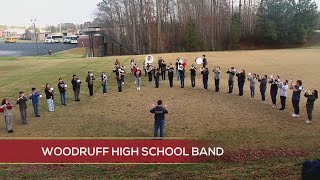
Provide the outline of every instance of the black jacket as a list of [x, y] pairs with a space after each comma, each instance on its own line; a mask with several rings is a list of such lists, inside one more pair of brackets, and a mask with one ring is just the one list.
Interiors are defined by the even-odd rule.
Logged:
[[316, 99], [315, 96], [311, 95], [307, 95], [307, 93], [303, 96], [307, 97], [307, 104], [306, 105], [307, 109], [312, 109], [312, 111], [314, 107], [314, 103]]
[[245, 75], [244, 73], [239, 73], [238, 75], [237, 73], [238, 81], [238, 85], [244, 85], [246, 76]]
[[172, 67], [173, 68], [169, 68], [168, 71], [168, 75], [169, 79], [173, 79], [174, 75], [174, 68]]
[[185, 70], [183, 69], [181, 70], [179, 70], [180, 76], [181, 77], [185, 77]]
[[26, 97], [22, 97], [18, 99], [20, 100], [17, 101], [18, 106], [19, 104], [19, 109], [22, 110], [26, 110], [27, 108], [27, 103], [26, 105], [27, 98]]
[[54, 98], [54, 93], [52, 90], [51, 92], [47, 89], [45, 89], [46, 99], [51, 99], [51, 97], [53, 101]]
[[164, 107], [160, 106], [158, 106], [154, 107], [154, 108], [150, 110], [150, 113], [156, 114], [154, 116], [154, 118], [156, 121], [165, 120], [165, 114], [168, 114], [168, 112]]
[[78, 89], [80, 89], [81, 85], [81, 82], [76, 82], [79, 80], [77, 79], [72, 79], [71, 84], [72, 82], [73, 89], [74, 91]]
[[58, 88], [60, 93], [65, 93], [66, 91], [65, 87], [65, 83], [63, 81], [58, 83]]
[[201, 71], [202, 76], [203, 74], [203, 79], [208, 79], [209, 77], [209, 71]]

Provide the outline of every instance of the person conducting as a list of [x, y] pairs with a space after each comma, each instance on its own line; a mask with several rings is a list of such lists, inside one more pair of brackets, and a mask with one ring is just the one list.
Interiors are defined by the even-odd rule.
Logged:
[[160, 136], [161, 138], [164, 137], [164, 133], [165, 119], [165, 114], [168, 114], [168, 112], [165, 105], [165, 107], [162, 106], [162, 100], [158, 100], [157, 105], [158, 106], [154, 106], [153, 104], [153, 108], [150, 111], [150, 113], [154, 114], [154, 137], [158, 137], [158, 132], [160, 128]]

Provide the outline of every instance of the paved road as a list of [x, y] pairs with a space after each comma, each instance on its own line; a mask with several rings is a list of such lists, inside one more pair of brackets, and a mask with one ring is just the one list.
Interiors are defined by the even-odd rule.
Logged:
[[[37, 55], [37, 47], [35, 43], [6, 43], [0, 42], [0, 56], [9, 56], [13, 57], [22, 56], [33, 56]], [[77, 45], [69, 44], [58, 43], [54, 44], [49, 44], [39, 43], [38, 46], [40, 55], [44, 55], [48, 54], [48, 50], [52, 50], [53, 52], [57, 52], [70, 49], [77, 47]]]

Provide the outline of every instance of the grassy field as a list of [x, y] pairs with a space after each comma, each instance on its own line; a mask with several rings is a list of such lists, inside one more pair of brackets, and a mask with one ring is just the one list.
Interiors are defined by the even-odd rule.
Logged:
[[[320, 145], [319, 140], [320, 124], [319, 120], [320, 110], [317, 102], [314, 114], [314, 124], [306, 125], [305, 98], [301, 102], [301, 117], [297, 119], [292, 119], [291, 92], [287, 101], [288, 107], [285, 113], [271, 107], [270, 97], [267, 92], [267, 104], [261, 104], [259, 92], [254, 100], [249, 99], [249, 82], [245, 83], [245, 97], [237, 97], [237, 86], [233, 95], [227, 94], [227, 74], [222, 73], [221, 90], [218, 94], [214, 92], [213, 74], [209, 78], [209, 91], [203, 91], [201, 77], [198, 71], [196, 90], [191, 88], [188, 72], [185, 89], [181, 89], [176, 80], [173, 89], [169, 89], [168, 82], [160, 84], [160, 89], [156, 89], [144, 77], [140, 93], [135, 90], [133, 79], [128, 71], [123, 93], [118, 94], [112, 71], [114, 62], [117, 57], [122, 64], [128, 67], [131, 58], [137, 59], [138, 65], [142, 65], [144, 56], [129, 56], [83, 59], [80, 50], [73, 50], [51, 56], [40, 57], [0, 58], [0, 98], [8, 98], [14, 103], [20, 90], [29, 94], [32, 87], [37, 87], [42, 94], [45, 83], [50, 83], [56, 90], [58, 78], [62, 78], [69, 85], [67, 95], [67, 107], [60, 107], [58, 93], [55, 97], [56, 112], [48, 114], [46, 104], [43, 98], [40, 103], [40, 113], [42, 117], [38, 120], [31, 117], [31, 105], [29, 101], [29, 126], [20, 126], [18, 107], [14, 108], [14, 134], [7, 134], [3, 125], [0, 129], [0, 136], [7, 138], [32, 137], [114, 137], [118, 138], [135, 137], [148, 137], [152, 136], [153, 121], [149, 109], [160, 97], [168, 107], [169, 112], [166, 125], [166, 136], [171, 137], [197, 138], [206, 139], [214, 141], [216, 146], [224, 147], [228, 156], [235, 160], [231, 162], [220, 161], [212, 164], [184, 165], [104, 165], [97, 166], [89, 165], [76, 166], [50, 165], [20, 166], [4, 165], [0, 166], [0, 178], [6, 178], [11, 177], [36, 179], [41, 178], [96, 178], [125, 179], [129, 178], [174, 179], [199, 179], [210, 178], [233, 179], [251, 179], [255, 178], [264, 179], [299, 179], [303, 160], [320, 157]], [[215, 65], [219, 65], [225, 71], [232, 66], [254, 73], [272, 75], [280, 75], [282, 79], [303, 80], [303, 86], [307, 89], [320, 89], [319, 72], [318, 74], [320, 50], [315, 48], [302, 49], [272, 50], [165, 54], [155, 55], [156, 59], [161, 56], [168, 62], [174, 63], [177, 57], [187, 58], [189, 66], [193, 60], [203, 54], [207, 55], [210, 72]], [[103, 70], [109, 74], [108, 95], [102, 95], [100, 84], [96, 81], [94, 87], [95, 93], [94, 98], [89, 98], [87, 86], [83, 83], [80, 97], [82, 102], [78, 103], [73, 101], [73, 95], [70, 82], [73, 74], [77, 74], [84, 82], [88, 70], [93, 71], [97, 79]]]

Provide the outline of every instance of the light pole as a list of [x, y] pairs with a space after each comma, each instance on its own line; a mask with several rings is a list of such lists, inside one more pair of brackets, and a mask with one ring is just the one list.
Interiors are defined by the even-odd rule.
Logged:
[[39, 53], [38, 40], [38, 36], [36, 30], [36, 24], [35, 24], [37, 20], [35, 19], [31, 19], [31, 21], [33, 24], [35, 35], [37, 49], [37, 53], [39, 57]]

